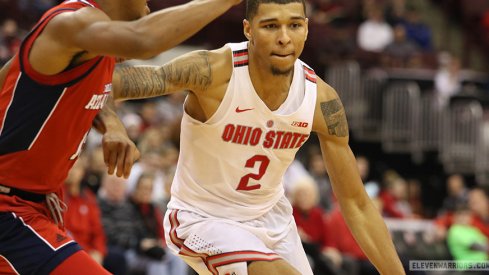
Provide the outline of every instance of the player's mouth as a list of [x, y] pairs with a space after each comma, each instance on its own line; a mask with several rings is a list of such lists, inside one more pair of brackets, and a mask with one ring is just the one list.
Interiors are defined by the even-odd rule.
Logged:
[[294, 53], [273, 53], [270, 55], [281, 58], [285, 58], [290, 56], [294, 56]]

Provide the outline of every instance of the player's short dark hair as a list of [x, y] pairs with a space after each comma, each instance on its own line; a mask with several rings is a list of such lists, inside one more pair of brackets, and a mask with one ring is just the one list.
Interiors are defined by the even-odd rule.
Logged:
[[259, 6], [261, 4], [266, 4], [270, 3], [281, 4], [298, 3], [302, 3], [302, 4], [304, 8], [304, 14], [306, 14], [306, 7], [305, 0], [247, 0], [246, 5], [246, 19], [250, 21], [256, 14]]

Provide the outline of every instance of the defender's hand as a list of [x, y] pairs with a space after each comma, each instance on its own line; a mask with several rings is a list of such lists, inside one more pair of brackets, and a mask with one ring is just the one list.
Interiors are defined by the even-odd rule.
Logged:
[[132, 166], [137, 159], [139, 159], [140, 155], [139, 151], [133, 142], [129, 138], [126, 134], [116, 131], [108, 131], [103, 135], [102, 146], [103, 146], [104, 160], [108, 168], [108, 173], [113, 176], [115, 169], [118, 177], [128, 178], [130, 174]]

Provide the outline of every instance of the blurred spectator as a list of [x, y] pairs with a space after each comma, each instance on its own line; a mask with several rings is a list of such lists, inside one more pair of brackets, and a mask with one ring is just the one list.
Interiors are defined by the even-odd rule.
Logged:
[[443, 108], [448, 106], [451, 97], [457, 93], [461, 92], [462, 86], [460, 75], [460, 69], [461, 64], [459, 59], [445, 52], [439, 54], [439, 67], [434, 80], [437, 101], [438, 107]]
[[378, 196], [380, 189], [378, 182], [370, 179], [370, 162], [365, 156], [359, 155], [356, 158], [357, 165], [361, 179], [364, 184], [366, 191], [371, 198], [375, 198]]
[[307, 162], [307, 168], [316, 183], [318, 187], [319, 197], [319, 204], [324, 210], [328, 211], [331, 209], [334, 196], [333, 197], [333, 192], [329, 178], [321, 152], [318, 147], [314, 146], [314, 147], [309, 148], [309, 152]]
[[325, 212], [321, 208], [317, 206], [319, 199], [317, 187], [313, 179], [304, 177], [295, 184], [291, 193], [292, 204], [293, 206], [294, 217], [298, 226], [299, 235], [304, 242], [314, 243], [319, 245], [322, 247], [326, 245], [326, 229], [324, 221]]
[[384, 66], [394, 68], [401, 68], [416, 67], [417, 62], [420, 52], [417, 46], [411, 41], [410, 41], [406, 35], [406, 31], [403, 25], [398, 24], [394, 28], [394, 40], [385, 47], [383, 51], [383, 57], [382, 57]]
[[125, 127], [127, 131], [128, 135], [131, 140], [137, 144], [143, 131], [142, 126], [142, 120], [140, 116], [136, 114], [132, 113], [128, 113], [123, 116], [121, 120]]
[[341, 20], [345, 18], [345, 12], [343, 4], [341, 2], [343, 1], [333, 0], [316, 0], [314, 1], [309, 1], [312, 7], [311, 13], [310, 17], [314, 23], [321, 24], [325, 24], [334, 23], [335, 20]]
[[478, 228], [479, 228], [484, 235], [489, 238], [489, 199], [486, 193], [483, 189], [479, 188], [473, 188], [469, 193], [469, 207], [473, 214], [474, 214], [473, 219], [473, 224]]
[[407, 181], [407, 200], [410, 208], [412, 212], [412, 217], [415, 218], [422, 218], [426, 215], [424, 215], [424, 210], [422, 200], [422, 190], [420, 181], [416, 179], [410, 179], [408, 180]]
[[140, 137], [138, 144], [138, 147], [141, 153], [141, 154], [145, 154], [146, 152], [155, 151], [159, 151], [165, 144], [166, 139], [165, 141], [166, 135], [165, 137], [165, 132], [161, 131], [161, 127], [152, 127], [142, 130], [144, 131]]
[[104, 160], [103, 153], [103, 149], [100, 145], [89, 151], [85, 151], [88, 153], [86, 170], [84, 175], [83, 184], [87, 187], [91, 189], [96, 195], [101, 185], [102, 178], [107, 172], [107, 167]]
[[327, 238], [329, 233], [326, 226], [325, 213], [318, 205], [319, 198], [318, 189], [313, 179], [306, 177], [304, 177], [295, 183], [291, 192], [291, 202], [293, 206], [293, 214], [297, 227], [298, 232], [303, 244], [306, 254], [313, 260], [313, 270], [315, 274], [331, 274], [336, 273], [332, 268], [331, 263], [323, 256], [322, 251], [327, 246], [328, 242]]
[[287, 169], [284, 175], [283, 180], [284, 187], [287, 197], [291, 202], [292, 200], [291, 196], [296, 184], [298, 183], [306, 177], [312, 177], [312, 175], [306, 169], [302, 163], [299, 160], [295, 159]]
[[160, 99], [157, 104], [157, 110], [164, 123], [169, 124], [176, 122], [180, 123], [180, 119], [183, 114], [183, 104], [185, 100], [186, 96], [186, 92], [179, 92], [177, 93], [173, 93]]
[[433, 50], [432, 43], [432, 33], [430, 27], [422, 21], [419, 13], [415, 8], [411, 8], [406, 11], [405, 19], [400, 22], [404, 27], [406, 31], [406, 35], [409, 40], [414, 42], [420, 49], [427, 52]]
[[[489, 200], [486, 194], [483, 189], [475, 188], [470, 190], [468, 196], [468, 204], [471, 211], [471, 215], [470, 224], [475, 227], [479, 229], [485, 236], [489, 238]], [[437, 233], [437, 239], [445, 239], [448, 229], [453, 223], [453, 211], [451, 212], [446, 212], [440, 215], [436, 218], [435, 222]]]
[[23, 34], [21, 32], [18, 27], [17, 22], [12, 19], [7, 19], [2, 22], [0, 33], [0, 67], [4, 64], [9, 61], [18, 50], [20, 46], [22, 39]]
[[[18, 21], [21, 16], [17, 1], [7, 0], [0, 0], [0, 18], [5, 19], [10, 18], [16, 21]], [[2, 23], [1, 21], [0, 24]]]
[[448, 246], [452, 255], [455, 260], [476, 261], [484, 261], [488, 259], [487, 254], [489, 252], [488, 245], [488, 239], [485, 235], [481, 233], [479, 229], [471, 224], [471, 211], [465, 204], [457, 208], [454, 215], [454, 223], [449, 229], [447, 238]]
[[444, 198], [443, 205], [441, 211], [444, 212], [453, 212], [456, 206], [466, 204], [468, 203], [468, 190], [465, 185], [465, 181], [462, 175], [458, 174], [451, 174], [447, 179], [446, 184], [448, 196]]
[[[370, 262], [354, 238], [345, 221], [341, 213], [339, 205], [335, 203], [335, 206], [328, 217], [329, 230], [328, 233], [333, 238], [330, 238], [329, 248], [326, 253], [330, 255], [332, 251], [331, 247], [340, 252], [340, 255], [343, 269], [347, 268], [346, 266], [350, 266], [347, 274], [353, 274], [357, 269], [356, 274], [367, 275], [371, 275], [378, 274], [375, 268]], [[373, 202], [378, 209], [382, 209], [382, 202], [378, 199], [373, 199]]]
[[380, 196], [383, 206], [383, 212], [384, 216], [389, 217], [398, 218], [402, 218], [411, 217], [412, 211], [407, 200], [407, 182], [394, 171], [387, 171], [384, 177], [384, 183], [385, 185], [384, 190], [381, 191]]
[[150, 99], [150, 100], [144, 102], [140, 110], [140, 115], [142, 119], [143, 122], [142, 127], [144, 131], [147, 128], [159, 126], [161, 124], [162, 120], [157, 108], [157, 104], [155, 100], [154, 99]]
[[406, 0], [391, 0], [387, 2], [386, 13], [386, 18], [390, 25], [395, 25], [403, 21], [406, 15]]
[[127, 188], [128, 193], [132, 193], [135, 189], [139, 178], [144, 174], [152, 174], [154, 177], [154, 185], [152, 199], [153, 202], [159, 203], [163, 201], [168, 201], [169, 197], [169, 193], [166, 192], [166, 175], [165, 170], [171, 165], [170, 154], [173, 154], [171, 150], [159, 149], [161, 150], [141, 151], [142, 153], [140, 161], [134, 164], [130, 175], [127, 181]]
[[126, 180], [115, 176], [106, 174], [102, 181], [102, 185], [98, 193], [100, 206], [102, 217], [102, 222], [107, 238], [107, 243], [109, 255], [118, 255], [104, 261], [104, 266], [111, 272], [115, 274], [126, 274], [127, 270], [127, 264], [125, 256], [127, 250], [136, 248], [139, 244], [136, 226], [134, 219], [136, 215], [135, 210], [126, 198]]
[[70, 233], [74, 239], [97, 263], [102, 264], [104, 257], [107, 252], [105, 233], [102, 226], [100, 210], [97, 201], [96, 197], [89, 189], [81, 187], [81, 184], [85, 169], [85, 159], [80, 158], [75, 164], [69, 172], [68, 176], [65, 181], [65, 202], [67, 205], [67, 210], [65, 214], [65, 224], [66, 228]]
[[376, 8], [372, 8], [368, 11], [367, 20], [361, 23], [358, 30], [357, 36], [357, 40], [359, 48], [365, 51], [374, 52], [382, 52], [386, 46], [392, 42], [394, 38], [392, 27], [384, 20], [383, 16], [383, 12], [380, 8], [374, 7]]
[[127, 254], [128, 263], [131, 270], [137, 272], [144, 272], [148, 275], [163, 275], [186, 274], [188, 270], [187, 264], [183, 260], [169, 252], [167, 254], [162, 221], [162, 214], [152, 202], [152, 197], [154, 182], [154, 176], [150, 174], [144, 173], [138, 179], [130, 200], [137, 214], [134, 218], [134, 222], [138, 228], [139, 246], [134, 250], [129, 250]]

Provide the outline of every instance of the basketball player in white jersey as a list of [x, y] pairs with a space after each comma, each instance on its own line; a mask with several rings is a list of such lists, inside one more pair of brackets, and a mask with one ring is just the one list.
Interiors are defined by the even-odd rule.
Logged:
[[248, 0], [244, 32], [247, 42], [226, 45], [222, 48], [211, 51], [196, 51], [180, 57], [161, 67], [120, 67], [114, 75], [114, 95], [116, 99], [148, 98], [182, 90], [188, 90], [181, 130], [180, 157], [164, 222], [168, 246], [200, 274], [312, 274], [293, 220], [291, 207], [284, 195], [282, 180], [285, 170], [293, 160], [297, 151], [313, 131], [317, 132], [324, 158], [336, 195], [348, 224], [359, 243], [370, 259], [382, 274], [404, 274], [401, 264], [382, 218], [367, 196], [357, 170], [354, 157], [348, 144], [348, 127], [343, 106], [336, 92], [315, 74], [313, 70], [298, 59], [303, 49], [308, 30], [308, 20], [305, 16], [305, 8], [303, 0]]

